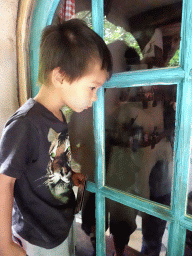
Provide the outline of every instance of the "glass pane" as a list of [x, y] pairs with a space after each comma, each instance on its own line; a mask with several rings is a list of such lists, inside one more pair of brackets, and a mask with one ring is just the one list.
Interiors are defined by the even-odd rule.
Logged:
[[140, 255], [139, 252], [144, 253], [141, 255], [158, 255], [162, 256], [166, 255], [167, 241], [168, 239], [167, 222], [160, 219], [150, 215], [141, 212], [108, 199], [107, 202], [108, 221], [108, 231], [111, 235], [109, 239], [113, 238], [113, 242], [111, 246], [111, 250], [108, 255], [113, 255], [109, 254], [116, 250], [120, 251], [124, 250], [125, 255]]
[[[148, 215], [123, 205], [119, 203], [114, 202], [110, 200], [107, 200], [106, 211], [106, 255], [113, 255], [116, 249], [120, 250], [121, 247], [124, 252], [124, 256], [131, 255], [148, 255], [153, 252], [155, 256], [156, 255], [165, 256], [167, 251], [168, 231], [168, 223], [160, 219], [150, 215]], [[89, 214], [89, 217], [92, 211], [90, 208], [90, 204], [86, 204], [83, 214], [77, 214], [75, 219], [74, 226], [74, 230], [76, 237], [76, 256], [88, 256], [93, 255], [95, 239], [94, 232], [89, 233], [90, 219], [88, 218], [84, 219], [84, 215]], [[82, 223], [84, 229], [82, 231]], [[90, 200], [93, 200], [92, 195]], [[92, 231], [94, 230], [92, 227]]]
[[163, 204], [169, 205], [172, 184], [173, 170], [173, 147], [174, 141], [175, 117], [176, 85], [164, 86], [158, 86], [116, 89], [107, 89], [105, 95], [105, 103], [106, 107], [105, 111], [106, 145], [106, 185], [144, 197]]
[[77, 13], [76, 12], [75, 18], [81, 19], [84, 20], [89, 27], [92, 27], [92, 15], [91, 11], [82, 11]]
[[192, 231], [188, 230], [187, 229], [186, 236], [185, 250], [185, 254], [183, 255], [187, 256], [191, 256], [192, 254]]
[[188, 184], [188, 202], [187, 209], [187, 213], [191, 215], [192, 213], [192, 147], [191, 149], [190, 160], [189, 165], [189, 169]]
[[172, 0], [168, 1], [157, 0], [147, 1], [140, 0], [134, 1], [123, 1], [116, 0], [112, 1], [104, 1], [105, 19], [105, 36], [104, 38], [110, 49], [114, 60], [114, 72], [123, 72], [132, 70], [157, 68], [179, 66], [179, 56], [180, 34], [181, 24], [182, 2]]
[[92, 20], [91, 22], [92, 17], [91, 10], [91, 1], [87, 1], [86, 4], [83, 0], [81, 3], [78, 1], [73, 1], [75, 2], [74, 6], [72, 2], [68, 1], [60, 0], [53, 18], [52, 24], [56, 24], [72, 18], [76, 18], [84, 20], [90, 28], [92, 25]]
[[93, 110], [94, 109], [90, 108], [87, 110], [82, 111], [84, 112], [79, 113], [73, 112], [71, 116], [70, 117], [70, 121], [68, 126], [69, 128], [69, 133], [73, 160], [72, 163], [72, 167], [76, 171], [80, 171], [87, 176], [89, 181], [94, 181], [95, 159], [94, 143], [93, 124]]
[[[105, 32], [104, 39], [109, 46], [114, 60], [114, 72], [123, 72], [132, 70], [157, 68], [179, 66], [179, 55], [180, 35], [181, 23], [182, 1], [174, 0], [164, 1], [166, 0], [153, 0], [149, 1], [137, 0], [136, 3], [128, 0], [120, 2], [116, 0], [113, 1], [109, 0], [104, 2], [104, 26]], [[82, 19], [91, 27], [92, 27], [91, 1], [75, 1], [75, 15], [70, 17], [74, 17]], [[60, 2], [54, 16], [53, 23], [57, 23], [64, 18], [60, 16], [66, 12], [64, 12], [63, 1]]]

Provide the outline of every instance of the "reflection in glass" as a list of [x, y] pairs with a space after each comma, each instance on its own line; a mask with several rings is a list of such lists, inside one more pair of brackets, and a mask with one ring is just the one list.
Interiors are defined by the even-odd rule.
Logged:
[[160, 219], [150, 215], [143, 213], [131, 208], [110, 200], [107, 200], [107, 209], [109, 216], [109, 230], [112, 235], [114, 244], [114, 250], [120, 252], [124, 251], [127, 256], [131, 252], [135, 255], [137, 255], [136, 252], [141, 252], [145, 255], [159, 255], [163, 256], [166, 255], [166, 251], [168, 236], [166, 221]]
[[91, 11], [82, 11], [77, 13], [76, 12], [75, 18], [81, 19], [84, 20], [89, 27], [92, 27], [92, 15]]
[[75, 255], [78, 256], [84, 256], [93, 255], [93, 246], [90, 238], [85, 232], [82, 228], [82, 220], [80, 212], [79, 214], [75, 215], [75, 218], [73, 226], [75, 231], [75, 236], [76, 240], [75, 247]]
[[161, 203], [170, 205], [166, 198], [170, 197], [173, 172], [173, 152], [175, 121], [175, 111], [176, 89], [176, 85], [160, 86], [114, 89], [107, 89], [105, 95], [105, 105], [106, 151], [106, 185], [147, 198], [157, 202], [162, 199]]
[[185, 251], [184, 256], [191, 256], [192, 254], [192, 231], [188, 230], [186, 232], [186, 236]]
[[[124, 251], [124, 255], [137, 255], [138, 252], [141, 252], [145, 255], [149, 255], [149, 253], [153, 252], [157, 253], [153, 255], [165, 256], [167, 251], [168, 231], [168, 223], [158, 218], [142, 213], [118, 203], [113, 202], [108, 199], [106, 208], [107, 212], [106, 217], [106, 231], [105, 235], [106, 241], [106, 255], [113, 255], [116, 250], [120, 251]], [[76, 235], [76, 255], [93, 255], [95, 238], [92, 232], [91, 234], [91, 238], [83, 231], [81, 227], [82, 223], [82, 218], [80, 214], [77, 214], [75, 220], [74, 224]]]
[[[171, 190], [173, 173], [172, 162], [172, 152], [174, 141], [175, 117], [176, 85], [158, 85], [160, 86], [129, 88], [125, 88], [119, 89], [115, 88], [111, 89], [106, 89], [105, 96], [105, 107], [106, 149], [106, 185], [147, 198], [161, 204], [170, 205]], [[70, 118], [69, 129], [73, 159], [80, 165], [81, 171], [88, 176], [89, 182], [94, 180], [95, 159], [94, 148], [93, 123], [93, 113], [91, 108], [81, 113], [73, 113]], [[95, 205], [94, 194], [86, 192], [82, 214], [82, 229], [92, 238], [94, 237], [95, 221]], [[112, 216], [124, 216], [126, 222], [132, 215], [134, 220], [138, 212], [133, 209], [127, 211], [127, 207], [120, 205], [114, 207], [112, 203], [108, 205], [108, 210]], [[127, 236], [124, 242], [128, 243]], [[136, 226], [131, 221], [131, 225]], [[113, 222], [117, 221], [114, 218]]]
[[[121, 69], [114, 72], [122, 72], [132, 70], [157, 68], [179, 66], [179, 53], [180, 37], [181, 23], [182, 1], [175, 3], [175, 1], [159, 1], [155, 0], [151, 1], [146, 1], [138, 0], [136, 4], [131, 1], [123, 1], [121, 2], [114, 0], [106, 12], [105, 23], [105, 41], [108, 43], [114, 57], [114, 66], [116, 62], [117, 54], [121, 55], [118, 57], [124, 64]], [[130, 47], [136, 51], [136, 53], [130, 52]], [[128, 58], [130, 63], [126, 63]], [[119, 53], [119, 48], [121, 49]], [[140, 58], [138, 62], [138, 57]]]
[[[190, 153], [190, 158], [189, 169], [188, 188], [188, 201], [187, 210], [187, 214], [191, 214], [190, 215], [192, 214], [192, 154], [191, 155]], [[191, 149], [191, 154], [192, 152], [192, 151]]]

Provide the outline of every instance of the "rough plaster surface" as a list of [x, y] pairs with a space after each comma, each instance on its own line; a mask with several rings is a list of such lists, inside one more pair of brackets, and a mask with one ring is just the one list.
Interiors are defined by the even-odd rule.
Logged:
[[17, 78], [16, 55], [16, 24], [17, 18], [18, 0], [0, 0], [0, 61], [0, 119], [0, 136], [4, 125], [8, 118], [15, 112], [18, 107], [17, 90]]

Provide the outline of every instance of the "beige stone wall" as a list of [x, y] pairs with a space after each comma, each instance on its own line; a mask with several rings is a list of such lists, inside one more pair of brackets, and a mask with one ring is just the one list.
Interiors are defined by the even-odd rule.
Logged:
[[18, 0], [0, 0], [0, 13], [1, 11], [0, 20], [0, 135], [1, 137], [2, 130], [7, 119], [15, 112], [18, 107], [17, 90], [17, 77], [16, 54], [16, 24], [17, 18]]

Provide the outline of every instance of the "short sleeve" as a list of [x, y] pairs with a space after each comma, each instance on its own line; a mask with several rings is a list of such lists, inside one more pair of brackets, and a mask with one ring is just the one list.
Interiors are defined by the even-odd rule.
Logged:
[[23, 172], [27, 170], [28, 165], [37, 160], [38, 156], [38, 133], [36, 127], [26, 118], [22, 117], [9, 123], [4, 129], [1, 139], [0, 144], [0, 173], [2, 173], [15, 178], [20, 178]]

